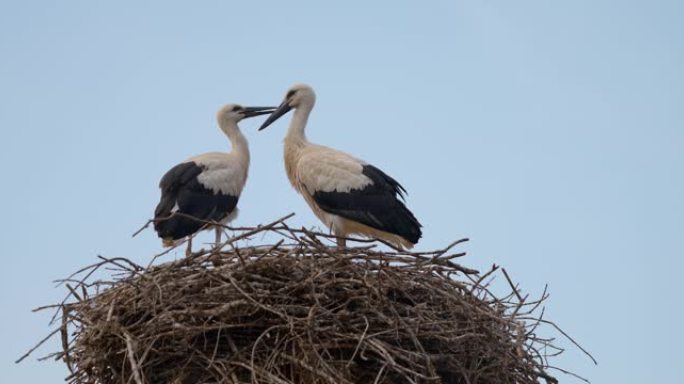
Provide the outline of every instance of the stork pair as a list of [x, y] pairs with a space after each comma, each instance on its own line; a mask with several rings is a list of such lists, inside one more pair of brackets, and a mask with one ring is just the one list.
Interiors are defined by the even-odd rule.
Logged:
[[221, 226], [234, 219], [238, 214], [237, 203], [247, 178], [250, 159], [248, 145], [237, 124], [242, 119], [272, 113], [258, 130], [262, 130], [294, 108], [294, 113], [284, 141], [284, 156], [286, 172], [292, 185], [304, 198], [315, 214], [337, 238], [337, 245], [344, 248], [346, 238], [352, 234], [383, 240], [399, 248], [412, 248], [421, 237], [421, 225], [402, 201], [406, 191], [396, 180], [372, 165], [338, 150], [311, 143], [306, 139], [305, 130], [308, 118], [314, 106], [316, 97], [312, 87], [300, 84], [290, 88], [279, 107], [242, 107], [238, 105], [226, 105], [217, 114], [219, 126], [232, 143], [231, 153], [208, 153], [193, 157], [169, 170], [160, 181], [161, 199], [155, 211], [155, 229], [165, 246], [172, 246], [179, 240], [213, 225], [216, 229], [216, 243], [220, 241]]

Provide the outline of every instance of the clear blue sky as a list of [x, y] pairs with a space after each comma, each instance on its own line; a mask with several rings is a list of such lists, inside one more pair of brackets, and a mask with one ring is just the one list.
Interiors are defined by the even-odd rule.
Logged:
[[[681, 278], [684, 260], [684, 1], [581, 0], [553, 1], [470, 0], [421, 2], [221, 1], [184, 2], [0, 1], [0, 111], [3, 220], [0, 229], [3, 263], [0, 270], [1, 324], [0, 371], [6, 383], [59, 383], [67, 373], [60, 363], [12, 362], [48, 331], [46, 314], [32, 314], [31, 308], [58, 301], [64, 293], [50, 282], [92, 262], [97, 254], [128, 257], [143, 263], [161, 247], [151, 230], [132, 240], [130, 234], [149, 218], [158, 199], [157, 179], [171, 166], [195, 153], [229, 148], [215, 122], [214, 113], [223, 103], [277, 104], [292, 82], [307, 82], [317, 90], [318, 102], [307, 131], [311, 140], [343, 149], [384, 169], [409, 189], [408, 204], [425, 226], [419, 249], [436, 249], [459, 237], [469, 237], [467, 264], [483, 269], [494, 263], [505, 266], [527, 293], [538, 294], [547, 282], [551, 292], [546, 317], [555, 320], [597, 357], [597, 367], [573, 348], [555, 363], [600, 383], [684, 382], [681, 366], [684, 341]], [[242, 124], [251, 145], [253, 161], [237, 224], [260, 224], [295, 210], [294, 225], [319, 224], [285, 178], [280, 152], [287, 119], [258, 134], [256, 120]], [[58, 348], [57, 339], [39, 352], [44, 354]]]

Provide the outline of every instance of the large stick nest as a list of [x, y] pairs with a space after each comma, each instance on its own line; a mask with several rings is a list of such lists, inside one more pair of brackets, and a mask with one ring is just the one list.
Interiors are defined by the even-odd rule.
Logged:
[[[279, 383], [521, 383], [556, 382], [546, 371], [551, 340], [537, 337], [535, 331], [545, 321], [535, 314], [546, 294], [536, 301], [522, 296], [506, 275], [512, 293], [497, 298], [488, 287], [492, 277], [499, 274], [496, 268], [483, 275], [453, 262], [464, 253], [451, 253], [451, 247], [431, 253], [381, 252], [371, 245], [340, 250], [331, 246], [329, 235], [291, 229], [281, 220], [262, 227], [242, 229], [219, 247], [196, 253], [187, 258], [144, 268], [124, 258], [107, 259], [84, 269], [67, 281], [71, 301], [59, 304], [63, 350], [53, 355], [64, 360], [72, 373], [67, 379], [69, 383]], [[239, 242], [256, 236], [277, 239], [268, 245], [238, 247]], [[103, 278], [95, 279], [97, 269], [110, 271]]]

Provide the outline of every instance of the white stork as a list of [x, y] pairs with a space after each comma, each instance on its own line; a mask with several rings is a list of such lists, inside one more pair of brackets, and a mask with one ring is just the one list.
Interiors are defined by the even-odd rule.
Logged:
[[259, 130], [263, 129], [292, 109], [295, 109], [284, 143], [284, 160], [287, 175], [292, 185], [304, 198], [315, 214], [337, 237], [337, 246], [344, 247], [346, 243], [344, 238], [351, 234], [356, 234], [389, 242], [399, 248], [412, 248], [421, 237], [421, 225], [399, 198], [403, 199], [405, 190], [397, 181], [374, 166], [343, 152], [320, 145], [310, 143], [305, 136], [305, 129], [309, 115], [314, 106], [316, 97], [312, 87], [300, 83], [289, 89], [284, 100], [262, 125]]
[[[233, 150], [228, 153], [213, 152], [194, 156], [170, 169], [162, 178], [159, 184], [161, 191], [161, 199], [155, 210], [154, 228], [165, 247], [173, 246], [180, 240], [210, 226], [209, 222], [224, 224], [233, 220], [238, 214], [237, 202], [247, 178], [250, 159], [248, 144], [237, 124], [240, 120], [273, 112], [274, 107], [246, 107], [230, 104], [221, 108], [217, 114], [218, 125], [229, 139]], [[216, 243], [220, 241], [221, 228], [216, 226]], [[191, 243], [189, 239], [186, 254], [191, 253]]]

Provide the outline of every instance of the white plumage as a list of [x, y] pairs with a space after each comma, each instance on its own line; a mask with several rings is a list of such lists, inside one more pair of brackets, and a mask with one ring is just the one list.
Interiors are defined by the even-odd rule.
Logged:
[[311, 144], [304, 147], [299, 154], [296, 170], [296, 176], [299, 186], [307, 189], [311, 195], [317, 191], [330, 192], [334, 191], [343, 192], [348, 192], [354, 189], [362, 189], [373, 182], [362, 173], [363, 167], [366, 163], [343, 152], [319, 145]]
[[185, 162], [194, 162], [201, 165], [205, 170], [197, 176], [198, 181], [204, 186], [216, 194], [220, 193], [235, 196], [239, 196], [246, 182], [249, 167], [250, 159], [248, 147], [245, 139], [245, 144], [234, 144], [234, 151], [229, 153], [212, 152], [192, 157]]
[[[231, 142], [232, 150], [228, 153], [213, 152], [194, 156], [170, 169], [162, 178], [159, 185], [161, 192], [161, 199], [155, 211], [154, 227], [165, 246], [173, 246], [177, 240], [190, 236], [214, 223], [224, 224], [235, 219], [238, 213], [237, 203], [248, 176], [250, 157], [248, 144], [237, 123], [242, 119], [261, 115], [272, 112], [274, 107], [251, 107], [245, 108], [238, 105], [230, 104], [220, 109], [217, 115], [219, 126]], [[221, 228], [216, 225], [216, 242], [220, 241]], [[190, 253], [190, 241], [187, 252]]]
[[399, 198], [406, 192], [399, 183], [379, 169], [363, 161], [345, 153], [328, 147], [311, 143], [306, 139], [305, 130], [309, 115], [315, 104], [315, 94], [312, 88], [306, 85], [300, 84], [289, 89], [283, 102], [263, 124], [260, 130], [265, 128], [291, 109], [295, 109], [284, 143], [284, 156], [286, 172], [293, 187], [302, 195], [314, 213], [338, 238], [338, 246], [344, 246], [347, 235], [356, 234], [384, 240], [398, 247], [411, 248], [421, 236], [420, 224]]

